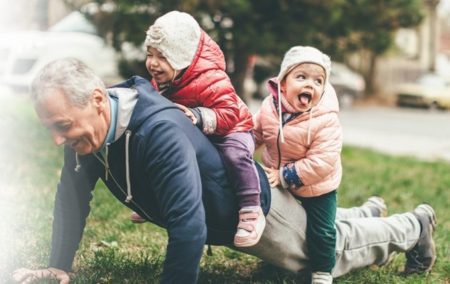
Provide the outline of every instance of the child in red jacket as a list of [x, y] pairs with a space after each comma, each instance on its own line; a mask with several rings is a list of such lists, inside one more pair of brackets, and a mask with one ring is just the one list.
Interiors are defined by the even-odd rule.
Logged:
[[235, 247], [246, 247], [255, 245], [259, 241], [265, 226], [265, 219], [260, 204], [260, 191], [259, 180], [253, 159], [253, 153], [255, 147], [252, 132], [253, 124], [251, 114], [246, 106], [236, 93], [225, 70], [225, 62], [223, 53], [220, 48], [200, 27], [196, 20], [187, 13], [172, 11], [158, 18], [148, 30], [146, 39], [147, 53], [146, 67], [152, 78], [151, 82], [160, 93], [175, 103], [193, 122], [214, 143], [221, 153], [231, 181], [235, 182], [240, 209], [238, 229], [234, 239]]

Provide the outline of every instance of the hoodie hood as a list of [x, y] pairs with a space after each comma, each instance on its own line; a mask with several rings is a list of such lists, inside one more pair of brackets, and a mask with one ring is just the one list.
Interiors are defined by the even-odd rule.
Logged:
[[137, 76], [134, 76], [129, 79], [119, 84], [113, 86], [110, 88], [126, 88], [135, 90], [137, 94], [137, 102], [132, 114], [129, 124], [127, 128], [133, 132], [141, 126], [143, 122], [150, 118], [159, 112], [169, 108], [176, 108], [176, 106], [168, 100], [162, 96], [150, 85], [149, 81], [141, 77]]
[[[111, 88], [122, 89], [130, 89], [135, 91], [131, 93], [137, 96], [137, 101], [134, 102], [133, 110], [128, 110], [131, 115], [130, 121], [125, 131], [125, 163], [127, 191], [125, 202], [130, 203], [133, 197], [131, 191], [130, 166], [130, 159], [129, 161], [130, 151], [129, 147], [131, 136], [137, 132], [139, 128], [146, 120], [151, 119], [151, 117], [163, 110], [170, 108], [177, 108], [172, 103], [162, 96], [160, 96], [156, 90], [152, 87], [148, 81], [141, 77], [137, 76], [134, 76], [122, 83], [114, 86]], [[105, 165], [105, 169], [107, 172], [108, 163], [106, 154]]]

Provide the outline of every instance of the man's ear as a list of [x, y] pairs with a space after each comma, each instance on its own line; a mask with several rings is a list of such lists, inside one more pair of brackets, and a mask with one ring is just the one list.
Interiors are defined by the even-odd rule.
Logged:
[[100, 112], [102, 112], [105, 110], [107, 102], [108, 102], [106, 96], [102, 90], [98, 88], [97, 88], [93, 90], [92, 95], [92, 103], [95, 108]]

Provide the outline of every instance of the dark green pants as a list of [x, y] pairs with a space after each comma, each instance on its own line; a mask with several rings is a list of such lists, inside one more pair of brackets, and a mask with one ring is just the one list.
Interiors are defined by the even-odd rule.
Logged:
[[298, 197], [306, 211], [307, 215], [307, 226], [306, 237], [309, 257], [312, 271], [331, 272], [335, 264], [336, 258], [335, 254], [336, 240], [336, 234], [335, 223], [337, 203], [336, 190], [321, 196], [308, 198]]

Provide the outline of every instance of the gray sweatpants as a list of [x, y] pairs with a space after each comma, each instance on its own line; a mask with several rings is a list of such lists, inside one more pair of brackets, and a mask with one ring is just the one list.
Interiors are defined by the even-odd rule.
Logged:
[[[336, 264], [332, 272], [334, 277], [339, 277], [352, 270], [374, 264], [381, 265], [387, 262], [392, 252], [404, 252], [412, 248], [418, 240], [420, 232], [420, 224], [412, 213], [397, 214], [386, 218], [371, 218], [369, 208], [359, 207], [348, 209], [338, 208], [336, 226], [337, 231], [336, 254]], [[266, 218], [266, 227], [259, 243], [252, 247], [238, 249], [244, 252], [258, 257], [269, 263], [285, 269], [297, 272], [308, 267], [308, 254], [305, 242], [306, 220], [306, 214], [303, 208], [290, 193], [285, 190], [274, 188], [272, 192], [272, 199], [271, 208]]]

